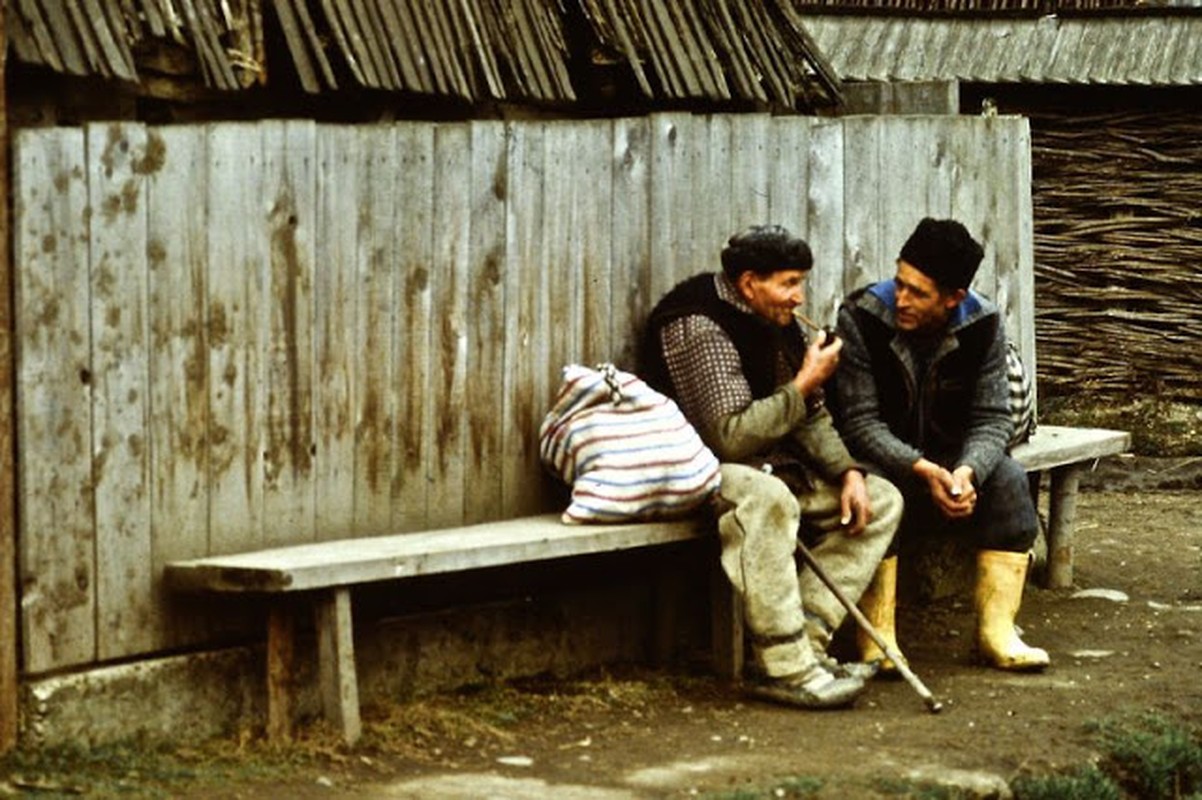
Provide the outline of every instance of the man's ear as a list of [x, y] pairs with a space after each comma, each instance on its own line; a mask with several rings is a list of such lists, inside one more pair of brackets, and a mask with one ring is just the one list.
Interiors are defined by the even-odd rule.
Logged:
[[754, 290], [757, 277], [755, 272], [751, 270], [746, 270], [741, 273], [735, 281], [735, 287], [744, 301], [749, 301], [756, 295]]
[[943, 303], [945, 308], [949, 311], [955, 308], [966, 298], [968, 293], [966, 289], [961, 288], [945, 294]]

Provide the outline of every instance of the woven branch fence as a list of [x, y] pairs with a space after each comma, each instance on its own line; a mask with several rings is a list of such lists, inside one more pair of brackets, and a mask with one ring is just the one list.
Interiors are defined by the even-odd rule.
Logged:
[[1121, 113], [1084, 117], [1032, 116], [1032, 146], [1035, 235], [1037, 356], [1041, 397], [1085, 392], [1100, 395], [1152, 394], [1166, 400], [1202, 401], [1202, 196], [1202, 115], [1174, 111], [1168, 113]]

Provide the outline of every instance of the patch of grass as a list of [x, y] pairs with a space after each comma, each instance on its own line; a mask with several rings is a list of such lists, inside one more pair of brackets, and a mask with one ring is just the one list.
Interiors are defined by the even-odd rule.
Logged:
[[170, 787], [194, 781], [200, 772], [200, 764], [180, 757], [163, 746], [130, 742], [93, 748], [57, 747], [13, 751], [0, 760], [0, 779], [18, 791], [36, 792], [39, 797], [95, 796], [170, 797]]
[[1151, 800], [1186, 797], [1202, 791], [1202, 744], [1196, 731], [1191, 731], [1182, 724], [1151, 713], [1144, 713], [1132, 719], [1112, 720], [1102, 723], [1099, 733], [1106, 753], [1102, 766], [1123, 788], [1134, 796]]
[[347, 756], [338, 752], [338, 746], [319, 731], [286, 745], [270, 745], [253, 739], [248, 731], [236, 738], [218, 739], [192, 745], [136, 739], [94, 747], [70, 746], [46, 746], [28, 749], [19, 748], [0, 758], [0, 797], [8, 790], [43, 798], [75, 797], [104, 798], [169, 798], [211, 787], [216, 789], [238, 783], [271, 782], [295, 779], [304, 768], [336, 768]]
[[1121, 800], [1122, 794], [1117, 785], [1094, 765], [1088, 765], [1077, 769], [1068, 774], [1045, 776], [1022, 776], [1012, 782], [1011, 787], [1016, 800]]
[[1197, 732], [1178, 722], [1152, 712], [1105, 719], [1089, 726], [1100, 744], [1102, 756], [1097, 764], [1080, 767], [1063, 774], [1047, 776], [1022, 776], [1011, 783], [1017, 800], [1120, 800], [1125, 797], [1143, 800], [1176, 800], [1202, 797], [1202, 740]]
[[951, 787], [942, 786], [926, 782], [917, 782], [900, 778], [880, 778], [875, 781], [875, 789], [882, 795], [894, 795], [912, 800], [957, 800], [967, 796], [964, 791]]

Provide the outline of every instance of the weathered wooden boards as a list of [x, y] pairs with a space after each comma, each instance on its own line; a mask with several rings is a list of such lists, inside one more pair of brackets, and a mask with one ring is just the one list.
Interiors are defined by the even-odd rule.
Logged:
[[671, 113], [639, 119], [336, 126], [294, 121], [152, 127], [130, 124], [22, 131], [14, 148], [22, 610], [24, 669], [33, 673], [196, 643], [218, 631], [198, 628], [247, 621], [200, 621], [161, 591], [160, 572], [167, 561], [289, 544], [423, 530], [547, 511], [548, 487], [537, 459], [536, 431], [569, 362], [634, 364], [634, 333], [656, 299], [681, 278], [718, 266], [718, 252], [731, 233], [751, 223], [778, 221], [809, 239], [817, 261], [808, 286], [810, 315], [829, 323], [844, 290], [891, 273], [896, 252], [920, 216], [956, 214], [987, 240], [983, 291], [1003, 299], [1011, 329], [1031, 354], [1029, 180], [1026, 121], [1012, 118], [815, 118]]

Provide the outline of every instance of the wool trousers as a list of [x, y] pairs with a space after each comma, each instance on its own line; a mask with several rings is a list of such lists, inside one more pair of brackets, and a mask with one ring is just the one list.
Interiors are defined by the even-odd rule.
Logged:
[[827, 642], [814, 630], [835, 631], [846, 616], [845, 608], [813, 571], [796, 559], [796, 544], [800, 535], [823, 571], [852, 602], [857, 601], [874, 574], [893, 537], [902, 515], [902, 495], [886, 480], [872, 475], [866, 481], [873, 518], [861, 535], [848, 536], [841, 523], [841, 486], [817, 478], [811, 487], [795, 495], [781, 479], [748, 465], [722, 464], [722, 482], [715, 501], [723, 569], [741, 598], [757, 667], [772, 678], [804, 672], [816, 663], [815, 650], [823, 650]]

